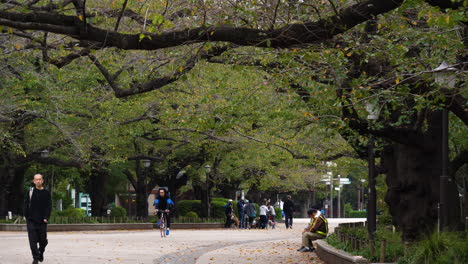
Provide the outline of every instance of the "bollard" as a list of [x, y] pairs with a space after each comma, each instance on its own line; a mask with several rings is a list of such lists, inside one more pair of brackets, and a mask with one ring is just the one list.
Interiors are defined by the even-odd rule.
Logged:
[[381, 240], [380, 251], [380, 262], [383, 263], [385, 262], [385, 258], [386, 246], [386, 240]]

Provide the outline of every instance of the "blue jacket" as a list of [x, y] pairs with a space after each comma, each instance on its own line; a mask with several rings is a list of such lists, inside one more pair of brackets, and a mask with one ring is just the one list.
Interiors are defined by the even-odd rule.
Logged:
[[163, 197], [158, 196], [155, 200], [153, 205], [156, 209], [163, 210], [171, 210], [174, 206], [174, 202], [169, 198], [164, 199]]

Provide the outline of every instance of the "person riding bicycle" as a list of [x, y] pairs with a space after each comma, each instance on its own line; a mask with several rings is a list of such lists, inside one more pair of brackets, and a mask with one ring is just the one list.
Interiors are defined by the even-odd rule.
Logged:
[[158, 194], [155, 200], [153, 205], [155, 208], [159, 219], [161, 219], [161, 216], [164, 212], [166, 215], [166, 227], [167, 225], [166, 235], [169, 235], [170, 231], [170, 218], [169, 214], [173, 208], [174, 207], [174, 203], [170, 198], [167, 188], [162, 187], [158, 189]]

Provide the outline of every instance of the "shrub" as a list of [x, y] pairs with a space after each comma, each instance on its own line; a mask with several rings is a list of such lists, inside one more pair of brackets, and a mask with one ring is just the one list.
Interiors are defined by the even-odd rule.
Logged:
[[176, 205], [176, 209], [178, 213], [178, 215], [185, 215], [190, 212], [194, 212], [198, 214], [199, 216], [201, 213], [201, 201], [199, 200], [180, 200], [182, 201], [178, 201]]
[[83, 209], [70, 207], [62, 211], [58, 211], [54, 210], [51, 215], [53, 217], [68, 217], [77, 218], [81, 218], [86, 216], [85, 210]]
[[274, 208], [275, 210], [276, 216], [276, 220], [280, 219], [281, 221], [282, 217], [282, 212], [281, 208]]
[[353, 211], [352, 205], [350, 203], [346, 203], [344, 207], [344, 211], [345, 217], [349, 217], [350, 216], [352, 211]]
[[216, 201], [211, 201], [211, 217], [216, 218], [221, 218], [225, 217], [225, 209], [224, 205], [225, 206], [227, 202], [228, 201], [224, 202], [220, 200], [214, 200]]
[[111, 209], [111, 211], [110, 216], [113, 217], [125, 217], [127, 214], [126, 209], [122, 207], [117, 206]]
[[188, 212], [185, 216], [186, 218], [190, 218], [197, 219], [199, 218], [198, 214], [195, 212], [192, 211]]
[[392, 219], [391, 215], [387, 214], [382, 214], [384, 215], [378, 215], [377, 218], [377, 222], [382, 225], [392, 225]]
[[210, 199], [212, 200], [210, 201], [215, 202], [223, 202], [225, 204], [227, 203], [229, 199], [227, 198], [223, 198], [215, 197]]
[[399, 263], [407, 263], [414, 264], [418, 263], [429, 264], [458, 264], [467, 263], [468, 257], [468, 244], [466, 241], [466, 233], [461, 232], [459, 233], [449, 233], [445, 232], [441, 233], [434, 232], [431, 236], [421, 241], [411, 250], [412, 254], [402, 259]]
[[354, 211], [354, 210], [349, 212], [349, 216], [346, 217], [351, 218], [366, 218], [367, 216], [367, 212], [365, 211]]

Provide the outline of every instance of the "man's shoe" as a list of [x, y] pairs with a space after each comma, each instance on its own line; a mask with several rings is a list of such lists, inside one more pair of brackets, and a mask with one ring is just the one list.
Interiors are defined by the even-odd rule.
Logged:
[[169, 227], [166, 231], [166, 235], [167, 237], [170, 233], [170, 231]]
[[33, 260], [32, 264], [38, 264], [38, 260]]
[[296, 251], [300, 251], [306, 247], [302, 246], [301, 248]]
[[44, 257], [43, 252], [41, 252], [38, 259], [39, 262], [43, 262], [44, 261]]
[[310, 252], [310, 249], [305, 247], [301, 249], [300, 248], [299, 252]]

